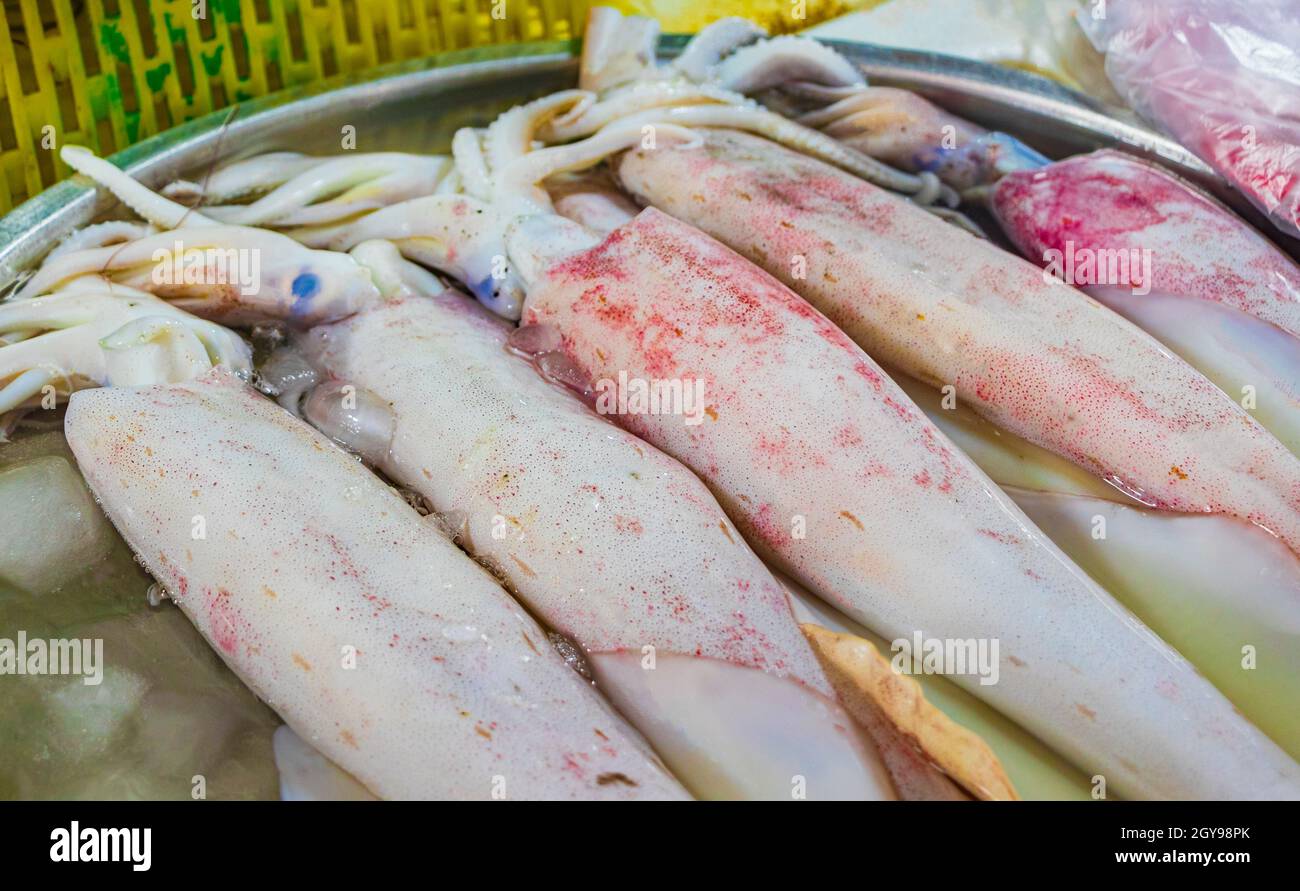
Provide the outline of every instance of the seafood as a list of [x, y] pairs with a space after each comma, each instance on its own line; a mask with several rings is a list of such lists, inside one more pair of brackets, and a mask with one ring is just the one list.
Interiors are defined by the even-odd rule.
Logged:
[[246, 344], [235, 333], [185, 313], [160, 298], [91, 276], [70, 280], [63, 288], [42, 297], [0, 303], [0, 415], [21, 410], [43, 402], [52, 408], [55, 401], [65, 401], [73, 391], [90, 386], [121, 386], [189, 380], [218, 365], [246, 378], [251, 371], [251, 354]]
[[749, 134], [712, 129], [702, 149], [665, 152], [630, 151], [617, 164], [617, 177], [633, 195], [713, 234], [799, 292], [877, 359], [938, 387], [953, 385], [958, 398], [999, 426], [1058, 453], [1151, 506], [1182, 512], [1227, 514], [1267, 528], [1296, 550], [1300, 547], [1300, 466], [1293, 455], [1219, 388], [1130, 323], [1040, 270], [984, 241], [936, 224], [932, 217], [872, 185]]
[[[536, 201], [511, 201], [507, 190], [545, 177], [550, 164], [563, 171], [597, 159], [608, 140], [531, 152], [488, 174], [516, 215], [505, 238], [512, 270], [525, 286], [525, 322], [557, 326], [565, 352], [592, 381], [628, 374], [641, 378], [701, 377], [712, 391], [707, 421], [695, 428], [664, 417], [619, 415], [619, 423], [686, 463], [703, 478], [757, 549], [857, 618], [888, 635], [907, 636], [918, 627], [937, 637], [976, 635], [1006, 639], [1015, 651], [1001, 683], [988, 688], [963, 677], [966, 687], [1023, 722], [1077, 762], [1100, 771], [1128, 795], [1192, 795], [1201, 758], [1223, 767], [1225, 738], [1235, 766], [1211, 794], [1233, 796], [1273, 794], [1296, 783], [1295, 766], [1183, 661], [1119, 607], [1039, 533], [1009, 500], [938, 432], [857, 346], [784, 286], [698, 231], [650, 209], [602, 238], [545, 212], [518, 212]], [[1106, 629], [1086, 639], [1020, 627], [1014, 617], [1034, 614], [1044, 596], [1052, 597], [1060, 628]], [[1003, 621], [990, 617], [986, 590], [998, 590]], [[1198, 728], [1195, 738], [1169, 738], [1169, 723]], [[806, 536], [791, 535], [785, 528], [800, 518], [812, 524]], [[924, 541], [943, 542], [943, 559], [915, 547]], [[760, 400], [730, 382], [743, 380], [763, 394]], [[423, 225], [441, 233], [448, 221], [426, 218]], [[810, 466], [780, 455], [817, 455]], [[876, 505], [906, 505], [901, 517]], [[845, 479], [855, 479], [863, 488], [844, 493]], [[689, 154], [693, 149], [664, 147], [654, 151]], [[1176, 704], [1160, 692], [1178, 689]]]
[[[453, 168], [450, 157], [392, 153], [361, 153], [345, 157], [315, 158], [295, 153], [278, 153], [235, 162], [215, 171], [201, 183], [178, 181], [164, 188], [163, 195], [173, 199], [203, 199], [203, 216], [230, 224], [281, 227], [332, 224], [402, 200], [429, 194], [455, 185], [446, 181]], [[256, 200], [246, 204], [225, 204], [221, 203], [258, 194]]]
[[[1102, 773], [1124, 795], [1177, 797], [1190, 794], [1212, 762], [1222, 769], [1228, 738], [1237, 775], [1206, 795], [1297, 794], [1297, 768], [1188, 665], [1074, 566], [910, 401], [850, 339], [780, 283], [693, 229], [651, 208], [585, 251], [539, 263], [525, 302], [525, 323], [555, 325], [562, 334], [565, 352], [595, 380], [627, 375], [647, 379], [703, 377], [709, 397], [708, 421], [692, 429], [655, 415], [619, 416], [619, 422], [697, 471], [758, 551], [841, 610], [890, 639], [907, 638], [917, 629], [936, 638], [999, 638], [1006, 648], [1003, 678], [989, 687], [968, 676], [954, 679], [1028, 728], [1091, 773]], [[1048, 600], [1051, 623], [1024, 621], [1041, 613]], [[1169, 730], [1194, 728], [1194, 739]]]
[[[1045, 265], [1153, 335], [1247, 407], [1256, 419], [1294, 452], [1300, 451], [1300, 403], [1295, 390], [1300, 354], [1295, 337], [1300, 321], [1300, 272], [1293, 261], [1231, 212], [1163, 168], [1110, 149], [1053, 162], [1007, 134], [990, 132], [941, 109], [912, 92], [850, 81], [831, 50], [806, 38], [787, 37], [755, 44], [696, 72], [696, 80], [729, 83], [735, 80], [782, 88], [808, 103], [827, 102], [795, 116], [800, 123], [819, 129], [866, 154], [909, 171], [931, 171], [972, 200], [986, 203], [1000, 226], [1027, 259]], [[1291, 338], [1256, 323], [1248, 316], [1279, 327]], [[791, 57], [819, 62], [792, 65]]]
[[[475, 135], [463, 130], [456, 136], [461, 145], [458, 161], [462, 181], [468, 184], [482, 180], [476, 188], [484, 198], [467, 195], [437, 195], [400, 202], [351, 222], [294, 230], [291, 235], [303, 243], [336, 251], [349, 250], [362, 242], [379, 239], [392, 241], [406, 258], [448, 273], [460, 281], [487, 307], [506, 318], [517, 319], [522, 311], [523, 289], [515, 269], [506, 261], [508, 253], [504, 239], [516, 214], [549, 206], [549, 196], [536, 184], [536, 176], [522, 188], [503, 183], [508, 202], [493, 201], [499, 184], [487, 181], [486, 163]], [[562, 148], [556, 149], [563, 161], [547, 155], [551, 170], [577, 169], [597, 163], [605, 155], [641, 141], [644, 133], [636, 125], [620, 125], [604, 132], [590, 154], [573, 155]], [[657, 129], [657, 138], [662, 142], [695, 140], [695, 133], [667, 124]], [[496, 156], [504, 161], [506, 146], [498, 144]], [[463, 172], [477, 162], [483, 172]], [[526, 152], [527, 145], [514, 145], [515, 154]]]
[[57, 293], [0, 305], [0, 327], [23, 337], [0, 345], [4, 408], [21, 411], [46, 384], [41, 400], [70, 399], [64, 429], [84, 476], [119, 531], [181, 608], [242, 679], [296, 729], [375, 792], [386, 797], [685, 797], [685, 793], [627, 728], [546, 643], [545, 635], [492, 579], [376, 478], [313, 429], [262, 398], [241, 379], [250, 373], [249, 349], [236, 334], [188, 315], [157, 298], [94, 278], [74, 280]]
[[[744, 31], [736, 19], [722, 19], [698, 33], [672, 67], [694, 83], [761, 97], [763, 102], [810, 128], [819, 129], [857, 151], [908, 172], [934, 177], [964, 193], [1011, 170], [1048, 163], [1044, 156], [1005, 133], [989, 132], [956, 116], [945, 113], [915, 93], [897, 88], [871, 86], [853, 65], [830, 48], [810, 38], [788, 35], [770, 39], [760, 30]], [[590, 51], [598, 59], [602, 50], [597, 43]], [[872, 179], [876, 184], [892, 188], [888, 183]]]
[[[911, 798], [1018, 797], [989, 746], [950, 717], [966, 714], [1039, 794], [1086, 795], [1099, 778], [1125, 797], [1300, 797], [1300, 768], [1179, 655], [1069, 560], [1074, 556], [1187, 654], [1214, 662], [1213, 640], [1258, 639], [1272, 657], [1294, 637], [1288, 603], [1294, 586], [1292, 457], [1208, 382], [1113, 315], [1025, 265], [1004, 267], [922, 213], [963, 221], [940, 174], [972, 196], [1009, 173], [1004, 148], [939, 160], [893, 155], [903, 173], [743, 98], [858, 100], [870, 89], [844, 60], [731, 19], [701, 36], [674, 65], [655, 66], [653, 23], [595, 12], [580, 85], [455, 134], [450, 157], [385, 155], [324, 159], [285, 153], [239, 161], [166, 195], [211, 202], [198, 211], [154, 193], [81, 150], [68, 161], [117, 193], [146, 223], [91, 226], [66, 241], [0, 316], [0, 406], [17, 414], [72, 392], [66, 431], [88, 480], [131, 545], [233, 669], [289, 721], [274, 740], [285, 796], [719, 798]], [[1116, 561], [1149, 567], [1208, 534], [1242, 567], [1269, 549], [1274, 585], [1246, 593], [1236, 626], [1216, 635], [1179, 626], [1166, 592], [1134, 590]], [[1160, 556], [1090, 548], [1077, 531], [1099, 515], [1129, 538], [1151, 534], [1144, 479], [1098, 478], [1144, 435], [1158, 441], [1131, 463], [1145, 474], [1175, 449], [1187, 454], [1160, 507], [1211, 512], [1159, 525]], [[881, 654], [887, 639], [991, 642], [992, 676], [948, 668], [950, 681], [902, 678]], [[209, 320], [291, 328], [292, 340], [263, 365], [259, 385], [282, 409], [250, 390], [248, 349], [239, 338]], [[963, 377], [956, 388], [966, 404], [1035, 441], [986, 436], [983, 418], [932, 412], [927, 385], [975, 368], [1001, 389]], [[1253, 718], [1288, 700], [1272, 664], [1264, 688], [1216, 664], [1212, 676]], [[663, 412], [601, 400], [628, 379], [699, 395]], [[225, 252], [269, 254], [271, 276], [217, 282]], [[1086, 381], [1116, 384], [1062, 428], [1047, 419], [1073, 403], [1084, 353]], [[881, 316], [845, 312], [834, 279], [856, 274]], [[757, 266], [690, 224], [697, 195], [719, 204], [721, 221], [697, 221], [753, 256]], [[994, 358], [1040, 345], [1056, 365], [995, 367]], [[209, 254], [192, 280], [171, 274], [194, 241]], [[1082, 428], [1109, 452], [1056, 457]], [[850, 218], [871, 236], [834, 241], [830, 221]], [[815, 239], [795, 244], [772, 225], [784, 213]], [[813, 272], [830, 319], [797, 295]], [[1278, 718], [1265, 728], [1294, 755], [1295, 726]], [[872, 237], [887, 243], [882, 266], [857, 266]], [[1208, 622], [1227, 594], [1192, 588]], [[816, 590], [820, 605], [765, 567], [763, 559]], [[785, 162], [812, 187], [805, 196], [773, 170]], [[1046, 324], [1012, 299], [1015, 290], [1048, 307]], [[425, 269], [453, 275], [496, 317]], [[973, 292], [971, 267], [1008, 280]], [[906, 101], [876, 92], [852, 113]], [[741, 202], [752, 206], [753, 238], [738, 232]], [[1040, 737], [1052, 754], [994, 713], [991, 705]], [[912, 196], [878, 200], [869, 178]], [[1055, 324], [1076, 356], [1041, 334]], [[1127, 366], [1115, 354], [1142, 347]]]
[[892, 798], [892, 783], [853, 730], [791, 616], [784, 592], [742, 540], [703, 484], [677, 462], [599, 417], [570, 393], [545, 381], [526, 360], [507, 351], [508, 326], [460, 293], [440, 287], [427, 272], [400, 258], [392, 244], [369, 242], [355, 250], [393, 289], [392, 302], [308, 333], [301, 347], [314, 364], [392, 407], [396, 426], [377, 466], [391, 478], [421, 494], [438, 514], [450, 520], [462, 546], [509, 581], [510, 589], [551, 627], [578, 643], [599, 687], [642, 730], [674, 771], [696, 794], [716, 798], [790, 798], [792, 777], [803, 776], [809, 798]]
[[1179, 515], [1145, 508], [1063, 459], [995, 427], [962, 405], [945, 407], [941, 395], [928, 386], [891, 370], [891, 375], [933, 422], [984, 470], [1082, 568], [1204, 673], [1242, 712], [1294, 758], [1300, 758], [1300, 691], [1292, 681], [1300, 667], [1300, 622], [1293, 607], [1300, 596], [1300, 564], [1285, 545], [1263, 530], [1224, 516]]
[[617, 187], [608, 176], [602, 173], [587, 172], [579, 174], [563, 174], [550, 178], [546, 184], [547, 190], [557, 213], [580, 224], [586, 229], [604, 234], [629, 221], [639, 212], [640, 208]]
[[[307, 396], [304, 411], [310, 419], [455, 523], [460, 543], [497, 573], [547, 623], [579, 643], [600, 686], [641, 729], [695, 793], [712, 797], [789, 798], [793, 776], [807, 797], [893, 798], [894, 788], [950, 795], [957, 791], [883, 721], [873, 722], [865, 741], [842, 709], [791, 615], [784, 591], [736, 534], [706, 488], [686, 468], [595, 415], [571, 395], [545, 382], [525, 360], [506, 351], [508, 326], [402, 257], [393, 242], [363, 242], [352, 254], [373, 278], [388, 301], [308, 332], [298, 343], [313, 365], [332, 377]], [[549, 460], [536, 467], [536, 443], [547, 442]], [[349, 411], [339, 408], [344, 384], [356, 403]], [[887, 751], [888, 774], [874, 754], [874, 743]], [[119, 174], [105, 183], [126, 192]], [[721, 703], [711, 693], [729, 691]], [[793, 714], [800, 731], [788, 730]]]
[[544, 633], [492, 579], [372, 474], [321, 435], [218, 368], [192, 381], [148, 387], [88, 389], [74, 395], [67, 411], [66, 434], [83, 472], [119, 531], [231, 668], [301, 736], [383, 798], [681, 798], [686, 795], [632, 732], [548, 646]]
[[68, 164], [93, 178], [115, 182], [120, 200], [163, 231], [120, 243], [58, 251], [15, 294], [19, 300], [48, 293], [77, 277], [93, 274], [166, 298], [176, 306], [207, 319], [234, 325], [286, 319], [303, 326], [344, 317], [379, 298], [369, 275], [348, 256], [330, 251], [312, 250], [284, 235], [253, 227], [223, 225], [146, 189], [112, 165], [80, 147], [65, 146], [60, 154]]
[[1073, 280], [1090, 295], [1143, 328], [1214, 381], [1296, 454], [1300, 452], [1300, 267], [1258, 232], [1209, 197], [1154, 165], [1114, 151], [1105, 150], [1003, 175], [989, 191], [989, 204], [1001, 227], [1025, 257]]

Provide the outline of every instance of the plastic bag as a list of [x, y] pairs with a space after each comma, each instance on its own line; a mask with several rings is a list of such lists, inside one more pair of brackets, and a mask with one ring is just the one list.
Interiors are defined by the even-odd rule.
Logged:
[[1300, 238], [1300, 0], [1092, 0], [1077, 18], [1096, 48], [1106, 55], [1106, 71], [1114, 86], [1141, 115], [1192, 151], [1244, 193], [1281, 231]]

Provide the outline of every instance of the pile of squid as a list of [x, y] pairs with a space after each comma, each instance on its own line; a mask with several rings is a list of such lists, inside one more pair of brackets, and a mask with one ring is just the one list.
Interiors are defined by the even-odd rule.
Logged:
[[[12, 422], [56, 392], [68, 442], [96, 499], [150, 573], [232, 669], [288, 726], [275, 748], [308, 787], [338, 791], [337, 770], [381, 798], [1300, 798], [1300, 460], [1300, 269], [1222, 206], [1158, 167], [1115, 150], [1051, 161], [1005, 134], [989, 133], [905, 91], [874, 87], [829, 47], [727, 18], [705, 30], [672, 62], [658, 63], [654, 22], [593, 10], [577, 85], [455, 134], [450, 155], [267, 153], [152, 191], [83, 148], [64, 148], [63, 159], [113, 193], [143, 221], [96, 223], [70, 236], [0, 307], [0, 410]], [[891, 641], [997, 641], [995, 677], [896, 671]], [[1140, 282], [1076, 288], [1042, 271], [1053, 251], [1141, 250], [1153, 257]], [[601, 410], [596, 381], [702, 381], [700, 415]], [[159, 273], [199, 251], [214, 262], [254, 251], [257, 281]], [[997, 223], [1025, 260], [980, 235], [971, 207]], [[260, 358], [231, 326], [256, 329], [270, 346]]]

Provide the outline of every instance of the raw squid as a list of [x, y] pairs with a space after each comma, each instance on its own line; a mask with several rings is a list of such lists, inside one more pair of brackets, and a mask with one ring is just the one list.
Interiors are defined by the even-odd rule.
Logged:
[[71, 397], [65, 421], [67, 439], [91, 488], [128, 543], [234, 671], [302, 735], [384, 797], [684, 797], [684, 791], [649, 755], [639, 737], [622, 723], [548, 645], [544, 632], [482, 571], [380, 481], [306, 424], [262, 398], [241, 379], [250, 373], [249, 349], [235, 334], [185, 314], [157, 298], [93, 277], [74, 280], [54, 294], [0, 305], [0, 409], [18, 411]]
[[[700, 473], [757, 550], [840, 609], [888, 638], [998, 638], [1003, 648], [1002, 679], [986, 687], [969, 675], [954, 679], [1028, 728], [1091, 774], [1102, 774], [1122, 794], [1143, 797], [1297, 795], [1297, 768], [1188, 665], [1065, 558], [1007, 497], [940, 433], [867, 356], [826, 319], [771, 277], [686, 225], [650, 208], [587, 251], [532, 264], [524, 321], [559, 327], [566, 352], [593, 379], [704, 379], [709, 407], [705, 423], [693, 428], [656, 415], [621, 415], [618, 421]], [[1232, 762], [1234, 778], [1207, 775]]]
[[263, 399], [243, 382], [251, 367], [248, 347], [231, 332], [183, 313], [163, 300], [96, 277], [82, 277], [45, 296], [0, 305], [0, 409], [19, 411], [72, 396], [65, 423], [68, 440], [93, 491], [128, 543], [237, 674], [307, 739], [384, 797], [488, 797], [591, 798], [685, 797], [685, 792], [655, 761], [642, 742], [553, 651], [544, 634], [489, 577], [388, 488], [312, 428]]
[[[395, 204], [357, 220], [332, 226], [306, 227], [292, 231], [293, 237], [315, 247], [345, 251], [364, 241], [378, 239], [392, 241], [407, 258], [455, 276], [490, 310], [509, 319], [518, 319], [522, 310], [523, 288], [513, 264], [507, 263], [506, 235], [517, 216], [551, 208], [548, 194], [538, 183], [542, 177], [530, 174], [530, 166], [538, 163], [534, 158], [520, 159], [532, 145], [530, 123], [540, 125], [567, 107], [581, 107], [588, 97], [580, 91], [568, 91], [556, 101], [541, 100], [528, 106], [529, 116], [507, 113], [481, 143], [479, 135], [465, 128], [457, 133], [454, 144], [459, 178], [471, 194], [426, 196]], [[633, 122], [609, 127], [576, 154], [562, 147], [543, 157], [547, 173], [579, 170], [594, 164], [606, 155], [642, 141], [646, 134]], [[664, 145], [699, 140], [693, 132], [668, 123], [656, 129], [656, 139]], [[519, 160], [523, 170], [512, 175], [518, 182], [497, 183], [487, 165], [489, 156], [504, 168], [509, 160]], [[505, 199], [495, 200], [499, 190]]]
[[[518, 212], [506, 237], [511, 270], [525, 284], [525, 321], [558, 327], [564, 352], [595, 382], [620, 378], [704, 380], [708, 402], [703, 423], [691, 427], [673, 416], [619, 415], [618, 421], [698, 472], [757, 549], [851, 614], [887, 636], [909, 637], [918, 629], [935, 638], [998, 638], [1007, 649], [1000, 682], [987, 687], [971, 676], [957, 680], [1127, 795], [1244, 797], [1296, 793], [1296, 766], [1186, 664], [1067, 560], [986, 477], [944, 438], [859, 348], [787, 288], [705, 235], [652, 209], [603, 238], [551, 214]], [[597, 161], [601, 145], [579, 144], [527, 154], [490, 173], [493, 182], [508, 187]], [[1026, 617], [1039, 614], [1048, 599], [1051, 622], [1026, 623]], [[520, 208], [520, 202], [498, 193], [497, 206]], [[425, 225], [442, 232], [448, 221], [429, 218]], [[694, 150], [664, 147], [654, 151], [690, 155]]]
[[1024, 256], [1071, 280], [1101, 302], [1138, 324], [1203, 372], [1297, 454], [1300, 449], [1300, 268], [1274, 245], [1218, 203], [1157, 166], [1114, 151], [1101, 151], [1007, 174], [990, 189], [989, 203], [1000, 225]]
[[154, 193], [82, 147], [65, 146], [60, 156], [71, 166], [97, 180], [114, 182], [120, 199], [156, 227], [171, 229], [117, 244], [56, 252], [22, 287], [15, 297], [22, 299], [48, 293], [77, 277], [93, 273], [171, 300], [177, 307], [228, 325], [284, 320], [304, 326], [344, 317], [379, 299], [368, 273], [347, 256], [331, 251], [311, 250], [285, 235], [252, 227], [224, 225]]
[[[759, 95], [763, 102], [808, 127], [820, 129], [852, 149], [908, 172], [936, 177], [963, 193], [990, 182], [1007, 171], [1049, 163], [1045, 157], [1007, 134], [987, 131], [958, 117], [942, 112], [917, 94], [897, 88], [869, 86], [859, 69], [832, 49], [810, 38], [787, 35], [767, 40], [762, 30], [743, 32], [737, 19], [723, 19], [700, 31], [670, 68], [700, 86]], [[595, 69], [603, 52], [597, 43], [583, 49], [594, 57], [585, 67]], [[647, 71], [628, 71], [626, 77], [644, 80], [653, 78]], [[877, 185], [894, 188], [889, 182], [872, 179]]]
[[302, 347], [315, 365], [393, 408], [396, 424], [378, 465], [389, 477], [419, 492], [438, 514], [450, 520], [461, 544], [508, 582], [513, 591], [552, 627], [579, 643], [600, 687], [641, 730], [694, 793], [714, 798], [787, 798], [792, 794], [792, 777], [803, 777], [808, 798], [892, 798], [892, 783], [844, 713], [791, 616], [784, 592], [740, 538], [706, 488], [682, 465], [596, 415], [571, 394], [543, 380], [527, 360], [508, 352], [508, 326], [456, 291], [442, 289], [429, 273], [401, 259], [391, 244], [369, 242], [356, 249], [397, 300], [309, 333]]
[[1135, 326], [1076, 291], [990, 244], [937, 224], [931, 216], [864, 181], [749, 134], [713, 129], [700, 150], [627, 153], [617, 165], [617, 175], [631, 194], [715, 235], [801, 293], [876, 358], [938, 387], [953, 385], [959, 398], [998, 425], [1064, 456], [1149, 505], [1188, 513], [1224, 513], [1270, 529], [1294, 550], [1300, 547], [1300, 465], [1287, 449], [1218, 388]]
[[0, 303], [0, 415], [41, 405], [51, 409], [74, 391], [88, 386], [120, 386], [188, 380], [217, 364], [245, 377], [251, 372], [251, 354], [244, 341], [231, 331], [192, 316], [151, 295], [90, 276], [69, 281], [62, 289], [38, 298]]
[[127, 542], [233, 670], [305, 739], [383, 798], [683, 798], [685, 792], [656, 762], [637, 737], [550, 648], [544, 633], [493, 580], [376, 477], [317, 432], [218, 368], [193, 381], [149, 387], [85, 390], [72, 396], [65, 429], [84, 475]]
[[[1300, 404], [1295, 383], [1300, 373], [1300, 269], [1265, 238], [1222, 206], [1158, 166], [1110, 149], [1053, 162], [1006, 134], [990, 132], [942, 110], [910, 91], [870, 86], [846, 73], [853, 69], [827, 47], [806, 38], [787, 37], [755, 44], [695, 69], [694, 80], [733, 86], [779, 87], [808, 103], [825, 105], [795, 116], [800, 123], [819, 129], [866, 154], [911, 172], [930, 171], [974, 200], [986, 201], [1003, 230], [1028, 259], [1044, 265], [1155, 336], [1240, 402], [1293, 452], [1300, 451]], [[713, 43], [707, 29], [696, 41]]]
[[1258, 527], [1224, 516], [1179, 515], [1144, 508], [1062, 458], [995, 427], [962, 405], [944, 407], [941, 395], [928, 386], [891, 370], [891, 375], [933, 422], [984, 470], [1079, 565], [1205, 674], [1249, 718], [1294, 758], [1300, 758], [1300, 690], [1293, 681], [1300, 669], [1300, 564], [1285, 545]]
[[[399, 201], [433, 193], [449, 184], [445, 182], [453, 169], [450, 157], [389, 152], [356, 154], [331, 158], [315, 158], [294, 153], [277, 153], [234, 162], [217, 170], [198, 184], [183, 181], [170, 184], [162, 193], [171, 199], [203, 198], [202, 215], [225, 223], [253, 226], [291, 227], [335, 223]], [[221, 203], [257, 194], [257, 199], [245, 204], [225, 204]]]
[[[871, 740], [861, 738], [794, 622], [784, 592], [735, 533], [705, 487], [682, 465], [601, 419], [570, 394], [545, 382], [526, 361], [506, 350], [507, 326], [399, 255], [389, 242], [365, 242], [353, 252], [391, 301], [310, 331], [301, 344], [316, 366], [334, 377], [308, 396], [304, 410], [313, 421], [455, 522], [462, 544], [496, 571], [546, 621], [579, 642], [602, 688], [652, 741], [695, 792], [712, 797], [882, 798], [905, 793], [961, 794], [884, 721], [869, 726]], [[105, 183], [121, 193], [130, 189], [114, 171]], [[549, 461], [535, 467], [537, 443], [547, 443]], [[980, 783], [977, 795], [1007, 784], [996, 779]], [[443, 200], [440, 205], [453, 219], [461, 205]], [[885, 750], [890, 774], [876, 758], [875, 745]]]
[[[693, 46], [672, 71], [652, 69], [654, 28], [610, 20], [603, 52], [584, 56], [584, 88], [517, 108], [487, 130], [457, 133], [454, 164], [432, 194], [382, 209], [404, 193], [392, 187], [374, 202], [337, 184], [312, 186], [311, 167], [288, 155], [245, 170], [275, 199], [247, 218], [282, 227], [308, 246], [347, 249], [370, 237], [392, 238], [395, 245], [364, 243], [354, 253], [366, 283], [326, 311], [295, 319], [281, 298], [297, 280], [281, 277], [247, 318], [322, 323], [300, 340], [318, 367], [334, 375], [306, 399], [307, 415], [453, 522], [464, 544], [542, 616], [588, 648], [587, 666], [693, 790], [712, 795], [788, 796], [797, 770], [814, 798], [827, 783], [846, 796], [958, 797], [962, 791], [918, 755], [917, 748], [981, 798], [1015, 796], [978, 741], [926, 706], [909, 720], [883, 701], [913, 702], [916, 686], [889, 673], [871, 643], [840, 635], [824, 614], [803, 627], [821, 665], [799, 638], [780, 587], [738, 538], [719, 548], [729, 518], [689, 471], [546, 383], [505, 346], [527, 349], [540, 369], [582, 391], [623, 379], [703, 384], [706, 396], [699, 422], [617, 409], [616, 419], [697, 471], [760, 553], [813, 586], [821, 596], [885, 635], [994, 640], [1003, 645], [996, 684], [954, 677], [1125, 796], [1300, 796], [1300, 770], [1183, 661], [1084, 575], [924, 416], [866, 354], [799, 297], [706, 235], [652, 209], [637, 214], [607, 183], [586, 175], [540, 185], [550, 172], [579, 170], [652, 134], [614, 170], [666, 156], [696, 164], [732, 134], [681, 129], [677, 124], [750, 128], [877, 180], [891, 176], [738, 99], [775, 84], [728, 53], [759, 36], [746, 27], [719, 29]], [[257, 398], [216, 372], [192, 384], [140, 391], [177, 399], [179, 424], [198, 411], [215, 411], [219, 420], [180, 428], [233, 426], [239, 412], [203, 391], [211, 383]], [[216, 229], [214, 221], [137, 188], [120, 191], [155, 226]], [[515, 335], [395, 252], [456, 275], [490, 308], [530, 324]], [[640, 505], [639, 470], [623, 478], [629, 446], [672, 501], [632, 509], [592, 533], [612, 504]], [[600, 490], [575, 531], [554, 523], [549, 500], [593, 479]], [[41, 286], [71, 289], [98, 257], [69, 248], [64, 269]], [[640, 749], [630, 760], [651, 772], [644, 794], [668, 797], [685, 793]], [[784, 741], [766, 711], [775, 700], [804, 715], [798, 740]], [[673, 572], [694, 553], [733, 601]], [[952, 198], [926, 177], [890, 181], [922, 202]], [[689, 631], [657, 609], [675, 589], [695, 618]], [[250, 570], [234, 555], [209, 555], [204, 571], [244, 578]], [[791, 44], [774, 48], [816, 80], [826, 67]], [[137, 525], [164, 539], [153, 498], [130, 510]], [[165, 457], [193, 475], [211, 472], [183, 442]], [[170, 423], [156, 396], [139, 409], [154, 428]], [[1087, 490], [1096, 483], [1065, 465], [1046, 471]], [[557, 442], [553, 466], [538, 474], [538, 442]], [[537, 135], [551, 142], [593, 135], [577, 145], [530, 151]], [[725, 705], [722, 723], [699, 707], [712, 696]], [[339, 410], [342, 390], [353, 391], [362, 409]], [[233, 622], [223, 614], [204, 631], [211, 637]], [[589, 228], [551, 215], [552, 201]], [[268, 485], [280, 505], [292, 499], [278, 482]], [[338, 759], [375, 792], [381, 784]], [[391, 490], [351, 465], [397, 505]], [[15, 328], [7, 336], [20, 346], [30, 329]], [[116, 442], [102, 463], [122, 458]], [[685, 541], [678, 526], [702, 531]], [[77, 406], [103, 398], [79, 393]]]

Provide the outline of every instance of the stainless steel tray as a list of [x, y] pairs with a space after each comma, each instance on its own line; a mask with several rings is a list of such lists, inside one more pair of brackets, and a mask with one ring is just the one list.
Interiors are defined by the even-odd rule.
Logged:
[[[146, 183], [155, 186], [213, 163], [275, 149], [327, 153], [339, 153], [343, 126], [356, 127], [356, 150], [444, 151], [457, 127], [485, 123], [513, 104], [574, 84], [577, 71], [577, 42], [546, 42], [455, 52], [379, 68], [362, 78], [334, 78], [309, 87], [284, 91], [213, 114], [157, 135], [113, 156], [113, 160]], [[1181, 146], [1143, 127], [1114, 117], [1099, 105], [1047, 79], [1032, 74], [953, 57], [840, 41], [827, 42], [861, 66], [873, 83], [909, 88], [980, 124], [1014, 134], [1054, 158], [1108, 146], [1157, 160], [1207, 189], [1259, 224], [1259, 216], [1207, 168]], [[115, 200], [78, 177], [48, 189], [0, 219], [0, 285], [9, 281], [41, 257], [57, 239], [113, 209]], [[675, 56], [687, 38], [669, 35], [660, 43], [663, 58]], [[1283, 246], [1296, 255], [1295, 242]]]

